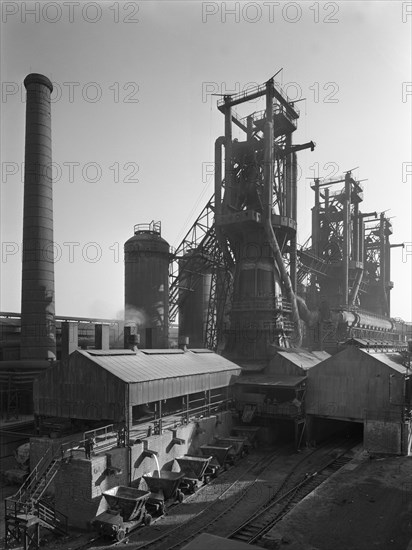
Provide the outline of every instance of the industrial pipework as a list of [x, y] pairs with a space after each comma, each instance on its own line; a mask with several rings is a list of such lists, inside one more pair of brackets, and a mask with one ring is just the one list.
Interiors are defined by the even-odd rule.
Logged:
[[[231, 302], [230, 322], [225, 329], [226, 343], [223, 354], [236, 362], [266, 361], [276, 347], [300, 346], [302, 340], [300, 319], [296, 296], [297, 284], [296, 216], [297, 208], [297, 185], [296, 152], [306, 148], [314, 149], [314, 142], [296, 146], [292, 145], [292, 133], [296, 130], [299, 113], [294, 105], [274, 82], [272, 78], [264, 84], [240, 94], [225, 97], [217, 103], [225, 118], [225, 133], [224, 142], [221, 137], [215, 146], [215, 221], [217, 240], [223, 256], [233, 258], [233, 294]], [[265, 98], [265, 108], [244, 118], [239, 118], [233, 107], [259, 98]], [[245, 140], [233, 139], [232, 123], [245, 133]], [[225, 148], [224, 175], [222, 179], [222, 144]]]
[[21, 307], [21, 359], [42, 360], [56, 358], [54, 276], [53, 208], [51, 166], [52, 161], [50, 95], [54, 87], [48, 78], [40, 74], [31, 73], [25, 78], [24, 84], [27, 91], [26, 114], [23, 235], [22, 284]]

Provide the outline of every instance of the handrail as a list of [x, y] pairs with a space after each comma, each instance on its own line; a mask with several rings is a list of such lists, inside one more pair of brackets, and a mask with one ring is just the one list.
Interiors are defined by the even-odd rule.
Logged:
[[36, 486], [45, 475], [46, 487], [48, 484], [48, 474], [47, 470], [53, 460], [60, 460], [66, 457], [66, 453], [75, 442], [77, 444], [82, 441], [72, 440], [72, 441], [61, 443], [53, 454], [53, 448], [51, 445], [44, 454], [21, 486], [15, 494], [6, 498], [11, 502], [16, 502], [22, 505], [29, 499], [31, 494]]
[[84, 431], [83, 437], [85, 442], [89, 437], [97, 438], [102, 435], [107, 439], [109, 434], [114, 434], [118, 432], [115, 428], [114, 424], [111, 424], [106, 426], [85, 432]]
[[[251, 87], [236, 94], [231, 95], [230, 98], [231, 101], [236, 101], [240, 99], [245, 98], [250, 95], [261, 92], [266, 89], [266, 83], [257, 86]], [[225, 102], [225, 97], [220, 98], [217, 102], [218, 107], [224, 106]]]
[[[197, 407], [193, 407], [187, 410], [176, 411], [175, 413], [157, 418], [150, 422], [148, 426], [152, 428], [150, 433], [154, 433], [154, 425], [158, 425], [161, 422], [162, 431], [169, 429], [174, 429], [180, 426], [185, 425], [192, 419], [196, 419], [203, 415], [208, 416], [223, 410], [223, 406], [227, 409], [233, 401], [233, 398], [225, 399], [227, 398], [209, 402], [211, 404], [205, 404]], [[137, 424], [135, 427], [130, 429], [130, 435], [133, 440], [146, 438], [148, 430], [139, 430], [139, 426]], [[212, 396], [214, 397], [221, 397], [220, 396]]]
[[[252, 87], [251, 87], [230, 96], [230, 102], [236, 102], [242, 99], [248, 100], [247, 98], [266, 91], [266, 83], [265, 83]], [[299, 116], [299, 112], [298, 108], [294, 105], [294, 101], [290, 99], [286, 93], [283, 90], [279, 82], [274, 82], [273, 84], [276, 91], [286, 102], [292, 104], [294, 110]], [[217, 101], [218, 108], [225, 106], [225, 97], [223, 97]]]
[[41, 458], [29, 475], [23, 483], [17, 492], [9, 498], [21, 501], [23, 492], [30, 491], [31, 486], [40, 478], [39, 472], [42, 471], [42, 473], [46, 470], [52, 459], [52, 457], [49, 458], [46, 464], [46, 460], [51, 451], [52, 447], [49, 447], [46, 452]]
[[135, 234], [142, 233], [151, 233], [161, 235], [161, 222], [152, 220], [153, 221], [149, 223], [145, 223], [137, 224], [134, 227], [134, 232]]
[[44, 521], [50, 524], [64, 532], [67, 533], [68, 527], [68, 517], [54, 508], [45, 503], [40, 500], [36, 505], [38, 512], [38, 517]]

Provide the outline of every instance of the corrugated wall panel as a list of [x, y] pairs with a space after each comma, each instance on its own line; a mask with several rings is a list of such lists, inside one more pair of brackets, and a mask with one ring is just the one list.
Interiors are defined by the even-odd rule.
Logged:
[[119, 422], [123, 414], [124, 388], [124, 383], [96, 365], [80, 356], [71, 358], [69, 364], [59, 365], [48, 370], [39, 380], [35, 390], [36, 414], [47, 416], [68, 417], [83, 419], [112, 419]]
[[356, 348], [350, 348], [338, 354], [321, 364], [308, 370], [308, 389], [306, 399], [306, 412], [309, 414], [362, 420], [369, 416], [375, 418], [379, 415], [385, 414], [391, 418], [400, 417], [404, 382], [403, 375], [395, 371], [387, 365], [370, 355], [362, 353]]
[[[199, 355], [191, 354], [182, 364], [176, 363], [177, 355], [173, 360], [172, 370], [170, 370], [170, 356], [144, 356], [143, 364], [130, 362], [135, 356], [126, 360], [124, 356], [93, 356], [83, 352], [75, 352], [67, 363], [56, 366], [43, 373], [35, 385], [34, 393], [35, 413], [40, 415], [69, 417], [83, 419], [110, 419], [114, 421], [121, 421], [124, 414], [126, 388], [128, 384], [114, 374], [113, 370], [119, 369], [124, 375], [126, 371], [135, 382], [130, 384], [130, 405], [142, 404], [199, 392], [209, 389], [224, 387], [234, 382], [240, 373], [240, 369], [231, 363], [213, 354], [207, 354], [207, 361], [201, 360]], [[147, 369], [150, 364], [153, 370], [153, 376], [163, 373], [164, 377], [155, 379], [148, 377]], [[110, 371], [98, 361], [107, 360], [111, 366]], [[209, 366], [211, 372], [205, 372], [205, 363]]]
[[232, 373], [225, 371], [207, 374], [187, 376], [180, 376], [172, 378], [135, 383], [130, 385], [131, 403], [135, 405], [166, 399], [199, 392], [209, 389], [224, 387], [234, 382], [236, 373]]

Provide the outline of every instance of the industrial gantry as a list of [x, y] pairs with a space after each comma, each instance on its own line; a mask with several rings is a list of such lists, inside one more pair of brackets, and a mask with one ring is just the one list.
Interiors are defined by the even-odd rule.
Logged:
[[390, 244], [389, 237], [392, 233], [392, 227], [389, 219], [382, 213], [378, 216], [376, 212], [362, 213], [359, 208], [363, 198], [363, 187], [361, 182], [352, 176], [352, 171], [348, 171], [344, 176], [335, 180], [322, 180], [315, 178], [312, 188], [315, 193], [315, 202], [312, 212], [312, 236], [298, 253], [300, 264], [297, 282], [302, 283], [300, 290], [310, 308], [319, 311], [318, 322], [315, 328], [316, 335], [311, 335], [306, 343], [310, 347], [336, 346], [338, 341], [351, 337], [359, 337], [381, 342], [399, 339], [394, 322], [390, 317], [390, 291], [393, 287], [390, 277], [390, 248], [404, 245]]
[[[170, 286], [171, 321], [179, 308], [180, 333], [193, 336], [207, 347], [218, 349], [233, 360], [266, 361], [270, 345], [285, 347], [300, 345], [302, 336], [297, 301], [297, 246], [296, 242], [297, 214], [297, 151], [308, 148], [314, 149], [314, 142], [292, 146], [292, 134], [296, 130], [299, 110], [275, 84], [273, 78], [264, 84], [235, 95], [225, 95], [217, 104], [225, 119], [225, 134], [215, 141], [215, 193], [176, 251]], [[254, 101], [260, 98], [265, 98], [265, 108], [242, 118], [234, 110], [235, 106]], [[202, 308], [192, 308], [191, 303], [196, 301], [196, 294], [207, 298], [207, 304]], [[233, 123], [244, 133], [244, 140], [233, 139]], [[197, 321], [187, 313], [192, 309], [203, 312]]]
[[[225, 117], [225, 136], [217, 139], [215, 146], [215, 220], [217, 241], [224, 257], [233, 258], [233, 290], [231, 302], [230, 322], [223, 329], [223, 336], [226, 340], [224, 354], [236, 362], [266, 361], [271, 346], [280, 347], [300, 346], [302, 339], [297, 297], [297, 246], [296, 241], [297, 219], [297, 151], [308, 148], [314, 150], [314, 142], [292, 146], [292, 134], [296, 130], [299, 111], [281, 90], [276, 87], [273, 78], [262, 85], [236, 95], [226, 95], [218, 103], [218, 107]], [[234, 111], [234, 107], [261, 97], [265, 97], [265, 109], [251, 114], [241, 119]], [[233, 123], [244, 132], [244, 140], [232, 139]], [[222, 169], [222, 146], [225, 150], [224, 165]]]

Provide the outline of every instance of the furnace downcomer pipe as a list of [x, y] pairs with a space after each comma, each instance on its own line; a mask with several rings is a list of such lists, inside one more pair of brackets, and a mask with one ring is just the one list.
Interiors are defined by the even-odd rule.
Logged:
[[292, 314], [292, 318], [296, 331], [293, 343], [294, 347], [300, 347], [302, 343], [302, 332], [300, 324], [300, 319], [296, 296], [293, 290], [292, 284], [284, 263], [282, 255], [272, 224], [272, 220], [271, 216], [272, 212], [272, 176], [272, 161], [271, 157], [273, 149], [273, 123], [268, 121], [265, 124], [265, 177], [265, 202], [264, 216], [263, 220], [269, 244], [273, 252], [276, 263], [278, 269], [287, 294], [288, 299], [291, 304]]
[[21, 316], [21, 359], [43, 360], [56, 358], [54, 286], [54, 258], [53, 221], [51, 129], [50, 97], [53, 87], [49, 79], [41, 74], [32, 73], [25, 78], [24, 84], [27, 91], [26, 112], [25, 161], [24, 186], [23, 239]]

